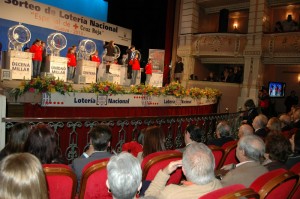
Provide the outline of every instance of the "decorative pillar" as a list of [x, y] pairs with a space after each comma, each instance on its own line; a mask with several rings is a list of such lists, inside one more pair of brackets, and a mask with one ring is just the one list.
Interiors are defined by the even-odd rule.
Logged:
[[2, 118], [5, 118], [6, 116], [6, 96], [2, 95], [0, 95], [0, 150], [2, 150], [4, 148], [5, 144], [5, 122], [2, 122]]
[[[192, 47], [193, 43], [195, 40], [193, 34], [198, 32], [199, 22], [199, 7], [197, 3], [197, 0], [181, 0], [180, 12], [181, 14], [179, 21], [179, 39], [177, 51], [177, 55], [182, 58], [182, 61], [184, 65], [184, 68], [182, 81], [182, 85], [186, 87], [187, 83], [189, 79], [190, 75], [194, 73], [195, 61], [195, 57], [191, 56], [192, 52]], [[174, 71], [176, 60], [177, 59], [173, 60], [172, 61], [172, 81], [174, 78]]]
[[267, 16], [268, 10], [267, 0], [250, 0], [249, 18], [247, 40], [247, 45], [244, 52], [244, 79], [242, 87], [241, 94], [238, 100], [237, 108], [241, 107], [242, 109], [244, 102], [248, 99], [253, 99], [257, 106], [258, 100], [258, 91], [263, 84], [263, 77], [262, 75], [264, 71], [264, 66], [261, 59], [262, 49], [262, 42], [263, 32], [265, 29], [265, 24]]

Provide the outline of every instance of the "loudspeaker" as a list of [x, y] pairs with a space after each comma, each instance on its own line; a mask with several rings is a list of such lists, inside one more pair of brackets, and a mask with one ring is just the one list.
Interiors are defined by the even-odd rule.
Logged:
[[220, 9], [219, 20], [219, 27], [218, 32], [223, 33], [221, 32], [225, 33], [223, 32], [228, 32], [228, 26], [229, 14], [229, 10], [227, 9], [222, 9], [221, 11]]

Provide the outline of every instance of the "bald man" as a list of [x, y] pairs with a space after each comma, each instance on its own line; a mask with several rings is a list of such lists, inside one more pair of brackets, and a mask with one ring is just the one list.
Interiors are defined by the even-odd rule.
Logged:
[[239, 129], [238, 134], [239, 139], [244, 136], [249, 135], [253, 135], [254, 131], [253, 127], [248, 124], [242, 124]]

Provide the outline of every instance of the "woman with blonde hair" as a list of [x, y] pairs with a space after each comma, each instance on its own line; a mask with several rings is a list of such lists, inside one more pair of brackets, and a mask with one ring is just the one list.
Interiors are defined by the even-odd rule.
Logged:
[[35, 199], [48, 199], [47, 183], [45, 177], [42, 166], [39, 160], [35, 156], [28, 153], [15, 153], [17, 154], [12, 154], [3, 159], [0, 163], [0, 199]]

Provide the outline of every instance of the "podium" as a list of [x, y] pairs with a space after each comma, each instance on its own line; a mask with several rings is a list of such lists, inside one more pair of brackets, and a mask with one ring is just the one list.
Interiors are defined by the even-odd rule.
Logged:
[[65, 82], [67, 78], [67, 68], [68, 58], [56, 56], [49, 55], [51, 56], [47, 56], [46, 60], [45, 69], [43, 70], [45, 73], [49, 73], [54, 77], [57, 79], [63, 80]]
[[86, 60], [81, 60], [83, 59], [79, 60], [78, 60], [76, 69], [75, 78], [75, 83], [91, 83], [96, 82], [96, 72], [97, 62]]
[[17, 51], [15, 50], [11, 50], [7, 52], [6, 65], [6, 69], [10, 70], [11, 74], [11, 79], [19, 79], [24, 80], [22, 79], [29, 80], [31, 79], [32, 71], [32, 53], [28, 52]]
[[153, 71], [152, 76], [150, 80], [149, 84], [155, 87], [162, 87], [163, 83], [163, 73], [161, 72], [154, 72]]
[[[100, 63], [102, 64], [99, 67], [98, 73], [98, 77], [99, 81], [107, 81], [116, 83], [120, 85], [127, 86], [129, 86], [131, 81], [131, 79], [127, 79], [127, 67], [123, 66], [124, 65], [112, 64], [110, 66], [110, 73], [112, 74], [107, 74], [106, 72], [106, 68], [105, 64]], [[136, 85], [140, 84], [141, 80], [141, 73], [142, 72], [138, 73], [136, 80]]]

